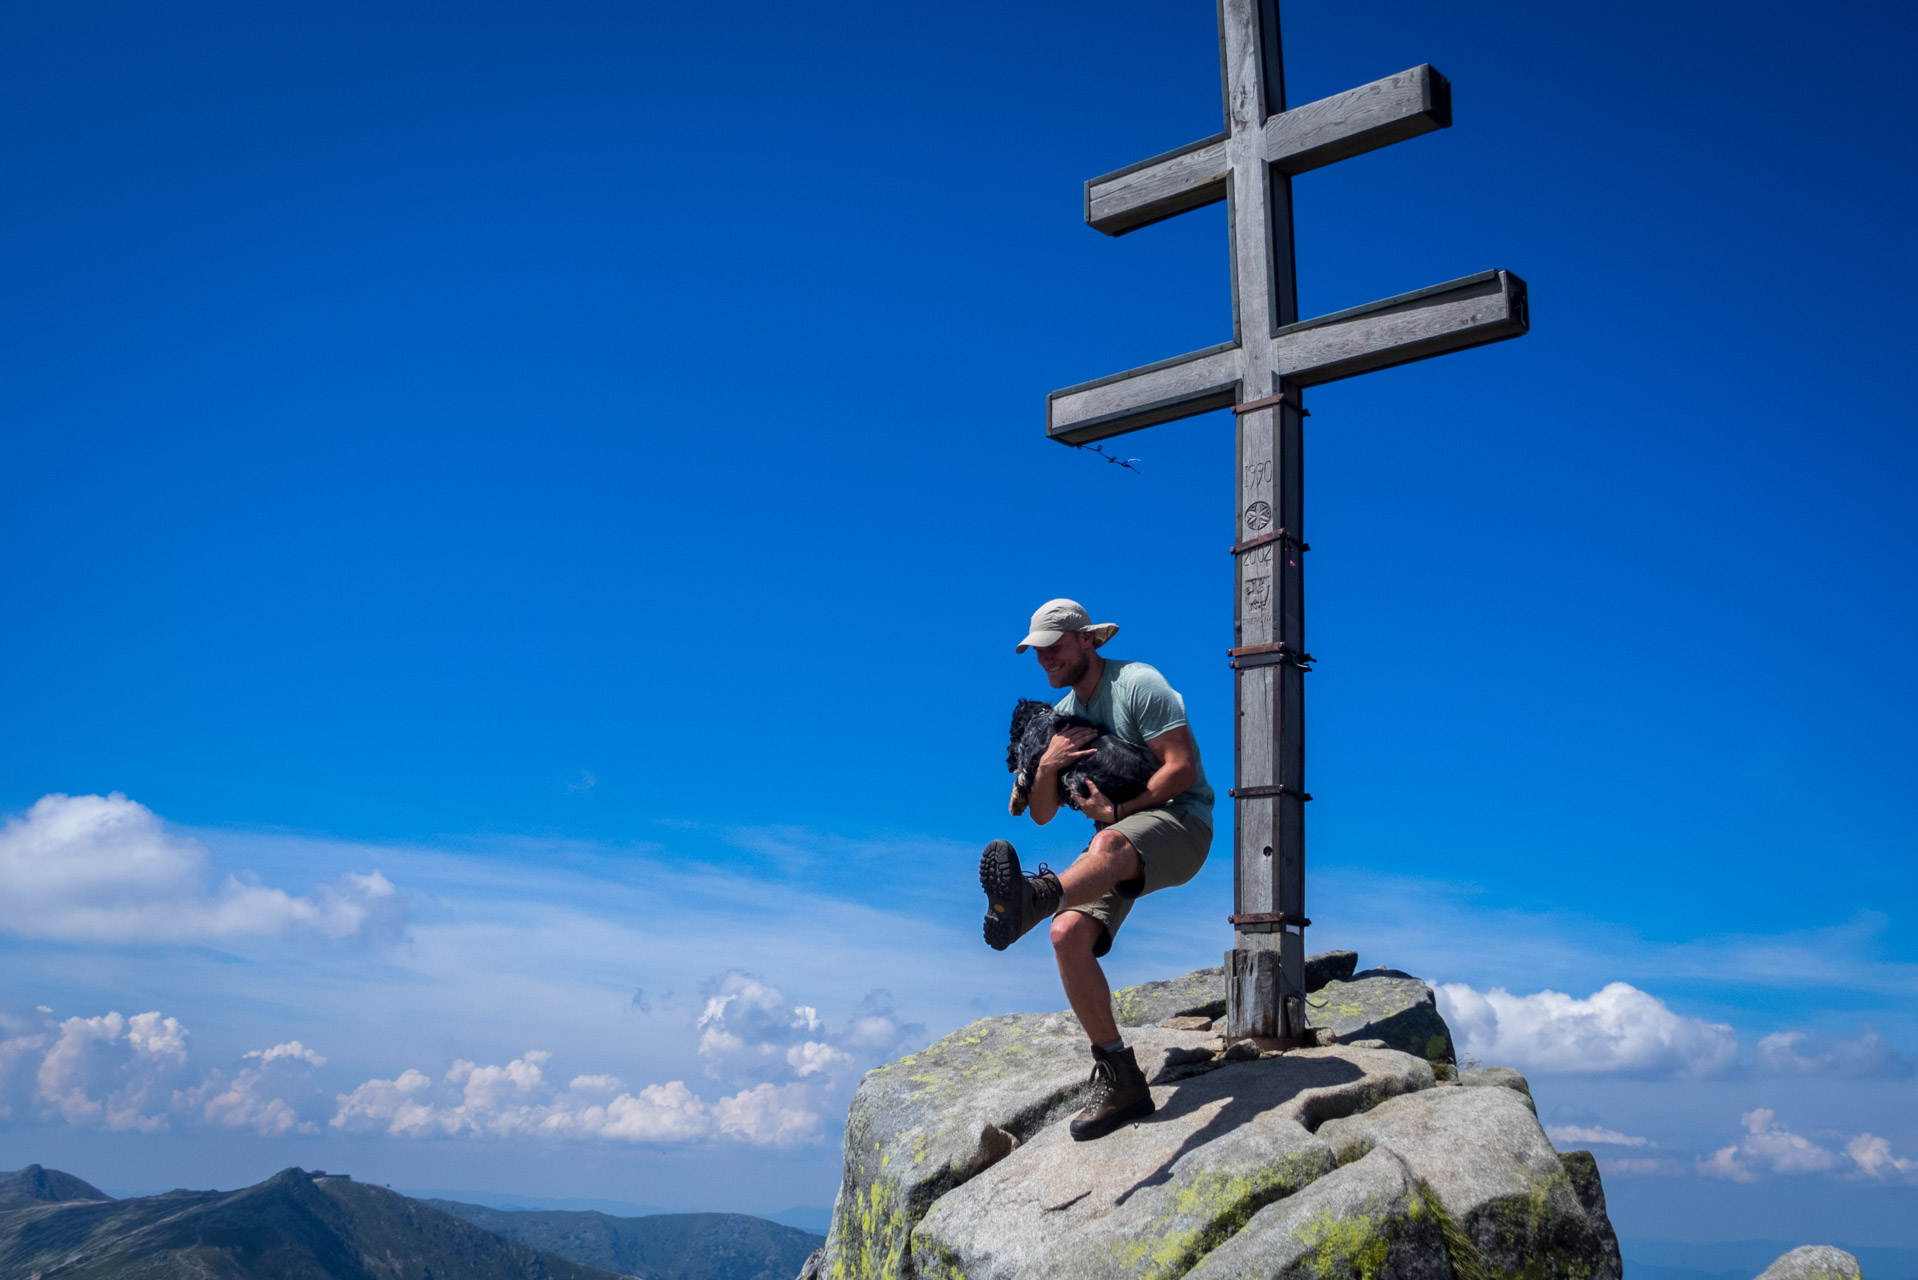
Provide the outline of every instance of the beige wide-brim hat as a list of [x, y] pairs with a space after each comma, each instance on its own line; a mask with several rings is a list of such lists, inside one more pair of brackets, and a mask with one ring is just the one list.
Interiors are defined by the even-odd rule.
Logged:
[[1061, 598], [1048, 601], [1032, 615], [1029, 633], [1016, 647], [1015, 652], [1022, 653], [1029, 647], [1047, 647], [1058, 641], [1067, 632], [1089, 632], [1093, 637], [1095, 646], [1104, 645], [1119, 629], [1118, 625], [1109, 623], [1093, 624], [1086, 610], [1077, 601]]

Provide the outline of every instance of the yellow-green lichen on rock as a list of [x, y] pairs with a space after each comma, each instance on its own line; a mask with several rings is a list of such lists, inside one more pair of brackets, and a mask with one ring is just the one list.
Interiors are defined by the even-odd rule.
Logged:
[[[823, 1257], [823, 1272], [837, 1280], [895, 1280], [908, 1274], [911, 1229], [939, 1197], [1001, 1159], [1024, 1138], [1075, 1110], [1088, 1080], [1090, 1060], [1083, 1031], [1070, 1013], [1004, 1015], [972, 1023], [915, 1055], [867, 1073], [849, 1107], [842, 1187]], [[1168, 1053], [1203, 1041], [1202, 1034], [1153, 1029], [1132, 1035], [1142, 1064], [1154, 1070]]]
[[[1327, 983], [1320, 1019], [1358, 1018], [1339, 1045], [1229, 1061], [1217, 1036], [1151, 1026], [1126, 1034], [1154, 1087], [1156, 1113], [1093, 1142], [1073, 1142], [1063, 1122], [1080, 1103], [1090, 1063], [1082, 1030], [1068, 1013], [987, 1018], [865, 1078], [848, 1113], [845, 1176], [827, 1246], [804, 1274], [807, 1280], [1180, 1280], [1494, 1280], [1620, 1280], [1622, 1273], [1596, 1164], [1586, 1152], [1557, 1153], [1541, 1131], [1524, 1078], [1501, 1068], [1450, 1071], [1451, 1041], [1424, 982], [1390, 970], [1351, 975]], [[1174, 1017], [1213, 979], [1203, 971], [1148, 993]]]
[[1420, 1059], [1390, 1050], [1327, 1048], [1229, 1065], [1155, 1090], [1158, 1112], [1090, 1144], [1073, 1142], [1063, 1125], [1045, 1129], [1003, 1161], [941, 1197], [914, 1231], [914, 1257], [955, 1256], [971, 1280], [1002, 1280], [1041, 1275], [1071, 1280], [1181, 1276], [1271, 1204], [1297, 1194], [1338, 1169], [1333, 1149], [1309, 1131], [1317, 1116], [1363, 1109], [1385, 1096], [1432, 1088], [1431, 1068]]
[[1389, 1047], [1438, 1063], [1454, 1062], [1454, 1050], [1449, 1028], [1437, 1009], [1434, 990], [1420, 979], [1395, 970], [1375, 969], [1355, 973], [1349, 980], [1329, 982], [1307, 1001], [1307, 1023], [1314, 1028], [1331, 1030], [1341, 1043], [1379, 1039]]
[[1561, 1158], [1542, 1131], [1529, 1098], [1511, 1088], [1443, 1086], [1415, 1099], [1394, 1098], [1365, 1113], [1326, 1123], [1318, 1134], [1336, 1148], [1366, 1139], [1403, 1160], [1416, 1178], [1430, 1186], [1430, 1197], [1497, 1275], [1515, 1280], [1616, 1280], [1623, 1272], [1616, 1239], [1606, 1215], [1596, 1165], [1585, 1152]]
[[1398, 1158], [1378, 1150], [1315, 1181], [1298, 1193], [1266, 1206], [1240, 1231], [1214, 1249], [1188, 1275], [1196, 1280], [1242, 1280], [1246, 1277], [1286, 1277], [1290, 1280], [1376, 1280], [1389, 1275], [1398, 1280], [1454, 1280], [1437, 1221], [1423, 1192]]

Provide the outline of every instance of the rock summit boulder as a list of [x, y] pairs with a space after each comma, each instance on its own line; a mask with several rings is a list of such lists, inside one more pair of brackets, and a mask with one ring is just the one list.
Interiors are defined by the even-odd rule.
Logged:
[[1756, 1280], [1860, 1280], [1861, 1272], [1860, 1264], [1854, 1255], [1837, 1247], [1817, 1245], [1796, 1248], [1779, 1257]]
[[1524, 1078], [1509, 1070], [1475, 1070], [1470, 1081], [1450, 1082], [1451, 1041], [1425, 983], [1394, 971], [1347, 971], [1314, 997], [1342, 1044], [1265, 1053], [1192, 1026], [1156, 1026], [1171, 1017], [1203, 1022], [1213, 991], [1222, 1009], [1224, 980], [1217, 969], [1116, 993], [1118, 1009], [1156, 1025], [1134, 1025], [1125, 1034], [1152, 1086], [1157, 1113], [1094, 1142], [1073, 1143], [1062, 1122], [1079, 1105], [1091, 1064], [1085, 1036], [1070, 1013], [987, 1018], [865, 1077], [848, 1114], [844, 1178], [826, 1248], [809, 1262], [806, 1274], [848, 1280], [965, 1277], [1164, 1278], [1400, 1276], [1401, 1280], [1481, 1280], [1502, 1271], [1534, 1280], [1619, 1280], [1622, 1270], [1595, 1164], [1587, 1152], [1557, 1153], [1537, 1122]]

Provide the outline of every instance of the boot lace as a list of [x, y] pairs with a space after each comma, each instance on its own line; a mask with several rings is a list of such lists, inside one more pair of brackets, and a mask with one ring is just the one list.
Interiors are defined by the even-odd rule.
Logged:
[[1117, 1083], [1115, 1070], [1109, 1062], [1103, 1059], [1097, 1059], [1094, 1064], [1089, 1079], [1090, 1088], [1084, 1111], [1089, 1112], [1096, 1110], [1104, 1104], [1116, 1088]]
[[1064, 890], [1055, 874], [1043, 860], [1028, 880], [1036, 905], [1041, 912], [1048, 912], [1056, 909], [1063, 901]]

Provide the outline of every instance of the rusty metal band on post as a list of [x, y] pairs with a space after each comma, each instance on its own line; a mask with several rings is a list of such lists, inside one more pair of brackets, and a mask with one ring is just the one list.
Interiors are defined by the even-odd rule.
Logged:
[[1295, 651], [1284, 641], [1276, 643], [1234, 647], [1228, 650], [1229, 666], [1236, 670], [1246, 670], [1264, 666], [1279, 665], [1293, 665], [1304, 671], [1310, 671], [1315, 660], [1311, 654]]
[[1309, 801], [1313, 799], [1312, 794], [1292, 789], [1280, 783], [1268, 786], [1261, 785], [1233, 787], [1228, 789], [1228, 798], [1239, 799], [1254, 799], [1296, 796], [1302, 801]]
[[[1283, 391], [1271, 395], [1231, 406], [1234, 415], [1242, 415], [1278, 406], [1286, 401], [1288, 395]], [[1304, 407], [1298, 405], [1297, 410], [1301, 416], [1312, 416]]]
[[1283, 913], [1239, 913], [1228, 916], [1228, 920], [1234, 927], [1251, 931], [1260, 931], [1261, 926], [1267, 931], [1286, 926], [1309, 927], [1312, 923], [1309, 918]]
[[1311, 546], [1281, 527], [1269, 533], [1237, 543], [1229, 549], [1229, 554], [1237, 556], [1258, 548], [1280, 542], [1284, 542], [1302, 551], [1309, 551]]

